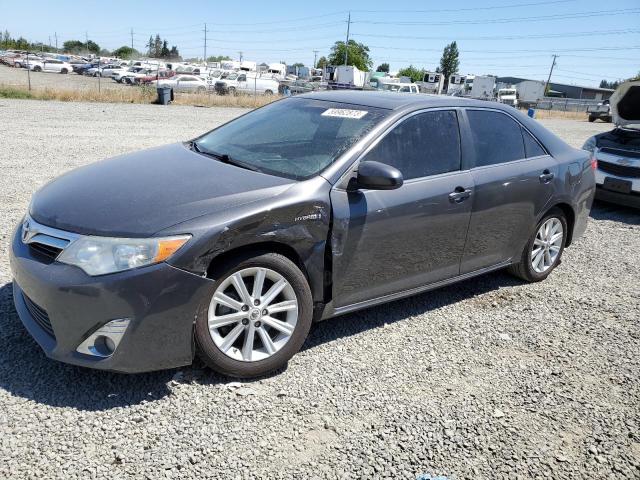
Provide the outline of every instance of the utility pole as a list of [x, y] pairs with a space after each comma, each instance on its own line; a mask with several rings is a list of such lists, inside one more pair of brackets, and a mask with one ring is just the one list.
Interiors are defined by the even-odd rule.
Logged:
[[131, 48], [133, 51], [134, 47], [134, 31], [132, 27], [130, 32], [131, 40]]
[[243, 52], [241, 51], [237, 52], [239, 53], [239, 61], [242, 62], [243, 56]]
[[205, 22], [204, 27], [204, 55], [203, 60], [205, 63], [206, 65], [207, 59], [207, 25]]
[[89, 53], [88, 38], [88, 33], [89, 32], [85, 31], [86, 48], [88, 53]]
[[349, 10], [348, 16], [347, 29], [345, 47], [345, 61], [344, 65], [347, 66], [348, 58], [348, 47], [349, 43], [350, 27], [351, 20], [350, 19], [350, 12]]
[[553, 61], [550, 70], [548, 78], [545, 86], [544, 95], [547, 96], [549, 88], [549, 85], [553, 70], [555, 65], [556, 65], [556, 60], [557, 56], [555, 53], [553, 56]]
[[317, 50], [312, 51], [314, 52], [314, 59], [313, 68], [315, 69], [317, 65], [317, 55], [319, 51]]
[[56, 53], [58, 53], [58, 41], [57, 32], [54, 33], [55, 43]]
[[52, 46], [51, 41], [51, 37], [50, 34], [48, 38], [49, 40], [48, 45], [50, 49]]

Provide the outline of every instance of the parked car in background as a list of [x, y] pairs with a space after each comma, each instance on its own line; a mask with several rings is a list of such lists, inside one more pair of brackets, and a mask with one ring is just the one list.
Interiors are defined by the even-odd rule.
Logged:
[[319, 83], [302, 80], [297, 80], [293, 81], [283, 81], [279, 82], [278, 93], [285, 95], [295, 95], [312, 92], [319, 89]]
[[10, 252], [15, 307], [26, 328], [49, 357], [73, 364], [112, 371], [138, 372], [190, 365], [197, 353], [212, 369], [236, 377], [256, 377], [282, 367], [302, 346], [313, 322], [406, 297], [503, 268], [531, 283], [546, 279], [560, 262], [564, 250], [585, 232], [595, 186], [590, 153], [570, 147], [528, 116], [502, 104], [453, 98], [376, 92], [341, 91], [306, 94], [275, 102], [250, 112], [191, 141], [120, 156], [85, 166], [44, 185], [33, 197], [28, 211], [14, 232]]
[[215, 82], [214, 87], [217, 93], [222, 94], [251, 93], [251, 94], [272, 95], [279, 91], [279, 82], [271, 77], [266, 78], [262, 77], [249, 76], [244, 73], [231, 73], [224, 78]]
[[615, 126], [613, 130], [590, 137], [584, 144], [583, 149], [589, 151], [597, 162], [596, 179], [596, 198], [605, 201], [640, 208], [640, 81], [624, 82], [618, 87], [610, 99], [610, 113]]
[[411, 83], [384, 83], [381, 87], [381, 91], [387, 91], [401, 93], [407, 93], [416, 94], [420, 93], [418, 85]]
[[97, 63], [78, 63], [76, 64], [72, 64], [73, 71], [78, 74], [80, 75], [84, 75], [86, 71], [90, 69], [96, 68], [100, 65]]
[[192, 75], [185, 75], [179, 74], [168, 78], [164, 78], [149, 83], [155, 84], [159, 87], [171, 87], [176, 91], [196, 93], [203, 93], [207, 91], [209, 85], [202, 78]]
[[45, 59], [33, 60], [29, 58], [27, 65], [29, 69], [35, 72], [52, 72], [56, 73], [67, 74], [73, 71], [73, 67], [68, 63], [60, 60], [54, 59]]
[[136, 83], [144, 85], [149, 84], [157, 80], [162, 80], [171, 78], [175, 76], [176, 72], [169, 70], [163, 70], [141, 77], [134, 79]]
[[604, 101], [595, 105], [591, 105], [587, 107], [588, 119], [589, 122], [593, 122], [597, 119], [601, 120], [608, 123], [612, 122], [612, 118], [610, 106], [610, 100], [604, 100]]
[[125, 71], [126, 69], [118, 64], [109, 64], [107, 65], [101, 65], [85, 70], [85, 75], [97, 77], [97, 76], [104, 77], [111, 77], [112, 73], [116, 72]]
[[112, 78], [120, 83], [125, 83], [131, 85], [135, 84], [137, 81], [137, 79], [152, 75], [158, 70], [145, 67], [133, 67], [133, 70], [130, 69], [125, 72], [120, 73], [116, 73]]

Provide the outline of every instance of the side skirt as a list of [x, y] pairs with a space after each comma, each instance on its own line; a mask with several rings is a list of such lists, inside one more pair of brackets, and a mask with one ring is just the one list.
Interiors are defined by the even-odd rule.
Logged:
[[378, 305], [418, 294], [472, 278], [481, 275], [494, 271], [502, 269], [510, 265], [513, 261], [509, 260], [496, 265], [460, 275], [433, 283], [407, 290], [387, 295], [345, 306], [334, 308], [332, 302], [328, 303], [325, 307], [322, 313], [320, 320], [324, 320]]

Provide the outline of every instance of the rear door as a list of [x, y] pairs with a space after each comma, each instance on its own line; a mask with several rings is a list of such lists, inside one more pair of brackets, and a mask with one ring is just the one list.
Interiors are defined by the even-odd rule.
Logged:
[[405, 182], [399, 189], [386, 191], [378, 190], [349, 191], [335, 186], [331, 194], [333, 214], [332, 242], [333, 264], [334, 306], [340, 307], [407, 290], [458, 275], [471, 211], [472, 178], [470, 172], [461, 170], [461, 143], [456, 110], [424, 110], [411, 115], [395, 125], [364, 154], [360, 161], [377, 161], [394, 166], [402, 172]]
[[520, 254], [536, 224], [537, 219], [555, 191], [558, 172], [558, 164], [525, 128], [511, 116], [502, 111], [486, 109], [466, 109], [466, 117], [468, 138], [473, 155], [471, 172], [475, 188], [471, 218], [461, 269], [461, 274], [497, 265], [507, 261]]

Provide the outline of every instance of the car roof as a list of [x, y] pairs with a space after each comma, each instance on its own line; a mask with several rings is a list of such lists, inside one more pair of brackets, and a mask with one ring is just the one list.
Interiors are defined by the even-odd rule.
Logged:
[[313, 92], [300, 95], [298, 97], [328, 101], [393, 110], [412, 108], [455, 107], [488, 107], [506, 110], [505, 106], [497, 102], [490, 102], [450, 96], [408, 93], [401, 93], [385, 91], [373, 91], [343, 90], [341, 91], [329, 91]]

